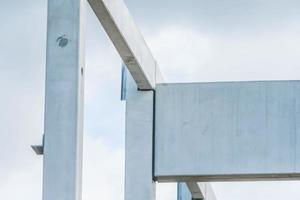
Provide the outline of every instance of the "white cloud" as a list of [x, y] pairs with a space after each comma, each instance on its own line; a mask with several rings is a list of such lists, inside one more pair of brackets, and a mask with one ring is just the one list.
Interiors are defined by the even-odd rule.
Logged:
[[[42, 179], [41, 180], [42, 174], [42, 170], [41, 163], [36, 159], [35, 161], [27, 155], [27, 158], [31, 161], [30, 166], [23, 166], [18, 167], [14, 166], [14, 169], [9, 172], [5, 178], [0, 180], [0, 189], [1, 199], [17, 200], [22, 199], [39, 200], [41, 199]], [[3, 173], [3, 170], [0, 171]]]
[[268, 199], [277, 200], [285, 199], [294, 200], [298, 200], [300, 197], [299, 186], [300, 188], [300, 181], [278, 181], [276, 182], [249, 182], [215, 183], [213, 184], [215, 191], [217, 195], [220, 200], [230, 200], [234, 199], [239, 200], [239, 199], [248, 200], [253, 200], [251, 199], [260, 200], [264, 200]]
[[300, 79], [300, 62], [299, 58], [300, 48], [299, 28], [291, 26], [278, 32], [273, 32], [266, 30], [258, 30], [255, 34], [247, 35], [240, 35], [233, 31], [231, 35], [214, 34], [210, 34], [191, 27], [179, 25], [163, 27], [154, 34], [152, 34], [147, 37], [150, 45], [166, 78], [167, 82], [223, 81], [252, 80], [273, 80]]
[[177, 184], [175, 183], [158, 183], [156, 188], [157, 194], [156, 199], [159, 200], [176, 200], [177, 198]]
[[189, 79], [195, 78], [195, 72], [199, 72], [199, 66], [203, 65], [210, 59], [212, 52], [212, 39], [205, 35], [195, 31], [191, 28], [178, 26], [168, 26], [161, 29], [155, 34], [151, 35], [148, 39], [149, 41], [149, 45], [154, 53], [155, 57], [157, 60], [164, 76], [166, 76], [167, 81], [178, 81], [184, 79]]
[[111, 148], [100, 139], [93, 139], [87, 136], [84, 141], [84, 150], [83, 191], [83, 199], [87, 199], [91, 200], [95, 199], [108, 199], [106, 200], [121, 199], [123, 198], [123, 193], [124, 161], [124, 148], [114, 149]]

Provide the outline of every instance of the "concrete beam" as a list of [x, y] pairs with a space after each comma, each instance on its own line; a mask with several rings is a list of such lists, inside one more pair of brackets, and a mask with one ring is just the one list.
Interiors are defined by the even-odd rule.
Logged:
[[153, 128], [154, 95], [154, 91], [138, 91], [136, 84], [131, 76], [127, 77], [126, 114], [126, 125], [125, 148], [125, 200], [155, 200], [155, 183], [153, 179]]
[[186, 184], [190, 192], [193, 199], [204, 199], [203, 191], [201, 191], [200, 184], [199, 186], [197, 182], [186, 182]]
[[85, 0], [70, 0], [66, 1], [56, 0], [48, 0], [47, 44], [45, 104], [45, 117], [44, 130], [45, 135], [43, 151], [44, 155], [43, 172], [43, 200], [81, 200], [81, 181], [82, 161], [83, 101], [84, 61], [83, 40], [83, 25]]
[[296, 148], [300, 145], [300, 81], [260, 81], [256, 82], [199, 83], [181, 84], [161, 84], [156, 87], [155, 130], [155, 176], [158, 181], [175, 181], [180, 182], [199, 181], [204, 182], [211, 181], [254, 180], [291, 180], [300, 178], [300, 148]]
[[187, 182], [185, 183], [182, 182], [178, 183], [178, 190], [177, 199], [180, 200], [217, 200], [216, 196], [210, 183], [203, 183], [191, 182]]
[[117, 50], [123, 61], [127, 66], [139, 89], [146, 90], [154, 89], [156, 82], [161, 82], [159, 80], [161, 76], [155, 60], [152, 55], [143, 37], [138, 29], [135, 24], [126, 6], [122, 0], [88, 0], [88, 1], [105, 30]]

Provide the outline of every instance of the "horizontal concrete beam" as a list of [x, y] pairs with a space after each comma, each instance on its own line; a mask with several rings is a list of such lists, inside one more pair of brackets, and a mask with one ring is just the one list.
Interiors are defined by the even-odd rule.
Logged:
[[299, 179], [300, 175], [300, 122], [300, 81], [262, 81], [259, 82], [198, 83], [184, 84], [159, 84], [156, 89], [155, 144], [155, 176], [158, 181], [176, 181], [180, 182], [199, 181], [203, 182], [212, 181], [240, 180]]
[[210, 183], [206, 183], [188, 182], [184, 183], [180, 182], [179, 184], [178, 182], [178, 192], [177, 199], [180, 200], [217, 200], [217, 198]]
[[155, 60], [152, 55], [143, 37], [132, 19], [128, 10], [126, 6], [122, 0], [88, 0], [92, 8], [118, 52], [124, 62], [128, 68], [136, 83], [139, 89], [147, 90], [156, 88], [155, 87], [156, 82], [160, 82], [161, 76]]
[[197, 182], [186, 182], [186, 184], [190, 192], [193, 199], [204, 199], [203, 191], [201, 191], [200, 184], [199, 186]]

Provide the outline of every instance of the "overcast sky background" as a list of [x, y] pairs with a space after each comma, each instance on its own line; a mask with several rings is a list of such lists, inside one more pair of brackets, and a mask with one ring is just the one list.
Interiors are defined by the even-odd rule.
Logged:
[[[294, 0], [192, 0], [126, 0], [127, 5], [159, 64], [166, 82], [216, 81], [237, 80], [275, 80], [300, 79], [300, 0]], [[36, 156], [29, 145], [41, 143], [43, 127], [46, 28], [47, 0], [10, 1], [0, 0], [0, 116], [0, 191], [1, 199], [17, 200], [21, 199], [32, 200], [40, 200], [42, 184], [42, 157]], [[103, 199], [108, 200], [123, 200], [124, 154], [124, 117], [125, 105], [120, 100], [120, 66], [121, 61], [111, 43], [91, 10], [87, 4], [86, 25], [86, 69], [85, 102], [84, 155], [83, 186], [83, 200]], [[262, 182], [236, 183], [217, 183], [213, 184], [219, 200], [263, 200], [268, 199], [279, 200], [283, 199], [300, 200], [300, 182]], [[176, 184], [158, 184], [158, 200], [176, 200]]]

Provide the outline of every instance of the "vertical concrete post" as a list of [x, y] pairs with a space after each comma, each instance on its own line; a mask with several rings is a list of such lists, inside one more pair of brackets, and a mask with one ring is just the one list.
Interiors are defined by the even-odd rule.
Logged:
[[44, 132], [45, 130], [44, 154], [43, 194], [43, 200], [81, 200], [81, 194], [82, 149], [83, 97], [84, 64], [83, 43], [83, 13], [85, 5], [85, 0], [48, 0], [47, 50], [46, 73], [45, 117]]
[[155, 184], [153, 180], [153, 117], [154, 95], [154, 91], [138, 91], [137, 86], [132, 77], [129, 75], [127, 84], [126, 117], [126, 128], [125, 151], [125, 200], [155, 200]]

